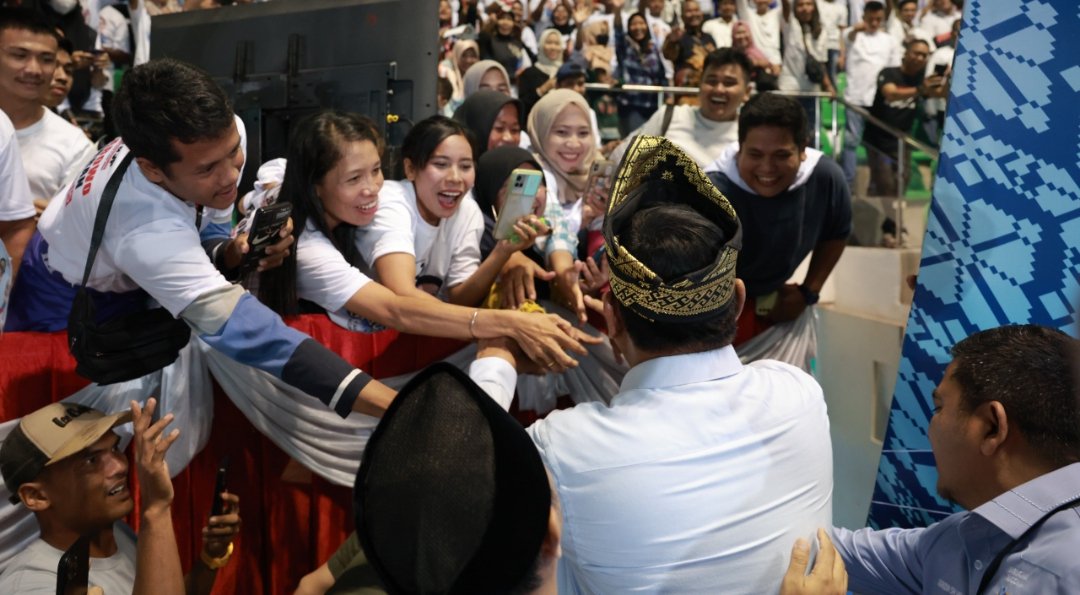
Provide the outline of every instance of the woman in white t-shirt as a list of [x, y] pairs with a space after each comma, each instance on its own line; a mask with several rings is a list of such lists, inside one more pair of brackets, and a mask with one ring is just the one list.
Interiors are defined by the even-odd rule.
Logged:
[[479, 205], [468, 195], [475, 181], [474, 149], [466, 129], [459, 122], [440, 116], [434, 116], [415, 124], [403, 141], [401, 153], [406, 180], [385, 183], [379, 196], [380, 210], [359, 242], [362, 257], [372, 266], [377, 280], [399, 295], [435, 296], [454, 304], [476, 306], [486, 298], [500, 271], [512, 254], [533, 245], [540, 223], [535, 214], [524, 217], [514, 225], [517, 242], [499, 241], [486, 259], [481, 259], [480, 242], [485, 226]]
[[[782, 67], [778, 82], [779, 90], [784, 91], [813, 92], [823, 91], [832, 94], [836, 93], [826, 72], [828, 57], [828, 38], [815, 0], [782, 0], [784, 49]], [[811, 125], [815, 125], [815, 106], [817, 98], [800, 96], [799, 100], [806, 111]], [[816, 73], [821, 76], [817, 81], [810, 78], [807, 66], [812, 61], [817, 61]]]
[[[383, 141], [371, 120], [354, 114], [326, 111], [304, 119], [290, 139], [288, 159], [277, 200], [292, 202], [296, 249], [279, 268], [260, 273], [258, 295], [263, 302], [282, 315], [298, 313], [300, 299], [311, 301], [329, 312], [336, 322], [354, 330], [371, 330], [368, 320], [412, 333], [460, 339], [506, 337], [515, 340], [532, 359], [554, 369], [575, 365], [564, 350], [583, 352], [577, 338], [581, 335], [558, 317], [529, 315], [510, 311], [482, 310], [449, 305], [429, 298], [401, 297], [361, 273], [363, 263], [357, 248], [357, 236], [362, 236], [380, 209], [379, 193], [383, 186], [381, 159]], [[264, 206], [265, 200], [257, 199], [250, 207]]]

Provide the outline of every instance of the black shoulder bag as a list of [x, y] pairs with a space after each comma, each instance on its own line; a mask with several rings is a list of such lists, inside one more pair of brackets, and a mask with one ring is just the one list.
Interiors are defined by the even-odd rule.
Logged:
[[825, 77], [825, 70], [822, 64], [811, 54], [809, 42], [807, 42], [806, 29], [802, 27], [805, 55], [805, 66], [804, 68], [805, 74], [810, 82], [816, 85], [821, 85]]
[[102, 385], [131, 380], [161, 369], [175, 361], [180, 350], [189, 342], [191, 331], [186, 322], [173, 317], [165, 308], [156, 308], [121, 316], [100, 324], [95, 321], [96, 310], [91, 297], [85, 289], [117, 190], [133, 157], [130, 152], [122, 161], [107, 183], [96, 214], [89, 252], [82, 281], [74, 299], [68, 321], [68, 338], [69, 348], [77, 363], [76, 373]]

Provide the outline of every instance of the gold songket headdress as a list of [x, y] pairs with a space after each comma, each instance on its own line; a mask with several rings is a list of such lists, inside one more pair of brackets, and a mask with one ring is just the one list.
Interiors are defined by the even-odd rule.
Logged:
[[[646, 319], [656, 321], [687, 323], [708, 319], [734, 297], [735, 267], [741, 243], [741, 227], [735, 212], [728, 200], [710, 181], [693, 159], [666, 138], [641, 135], [633, 139], [620, 164], [612, 190], [603, 229], [611, 275], [611, 289], [620, 303]], [[728, 239], [718, 250], [715, 260], [707, 266], [674, 279], [663, 279], [641, 262], [620, 243], [619, 235], [637, 211], [662, 203], [686, 204], [717, 225]]]

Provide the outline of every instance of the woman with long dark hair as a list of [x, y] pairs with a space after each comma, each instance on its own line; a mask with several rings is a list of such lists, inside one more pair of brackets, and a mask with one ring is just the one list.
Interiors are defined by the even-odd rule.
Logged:
[[354, 330], [374, 330], [369, 321], [414, 333], [463, 339], [505, 336], [514, 339], [532, 359], [557, 367], [571, 364], [563, 349], [579, 350], [575, 331], [556, 317], [532, 316], [510, 311], [490, 311], [454, 306], [433, 300], [398, 296], [360, 271], [365, 267], [357, 243], [380, 209], [379, 193], [383, 186], [381, 159], [383, 141], [370, 119], [353, 114], [325, 110], [300, 122], [290, 140], [287, 163], [277, 200], [292, 202], [296, 248], [280, 267], [259, 274], [257, 294], [262, 301], [283, 316], [300, 312], [300, 300], [310, 301], [325, 309], [337, 323]]

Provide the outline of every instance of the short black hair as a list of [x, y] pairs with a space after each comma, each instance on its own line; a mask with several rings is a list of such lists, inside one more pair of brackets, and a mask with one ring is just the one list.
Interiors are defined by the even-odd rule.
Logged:
[[59, 42], [60, 38], [55, 29], [40, 13], [24, 8], [0, 8], [0, 32], [10, 29], [27, 31], [35, 34], [51, 36]]
[[863, 13], [866, 13], [885, 10], [885, 5], [881, 2], [877, 0], [870, 0], [865, 3], [863, 10]]
[[58, 51], [64, 51], [70, 55], [74, 53], [74, 46], [71, 41], [63, 37], [58, 37]]
[[744, 83], [749, 84], [751, 80], [752, 63], [744, 52], [729, 47], [725, 47], [714, 50], [707, 55], [704, 61], [702, 69], [703, 74], [711, 68], [719, 67], [733, 64], [737, 66], [742, 70], [744, 77]]
[[234, 113], [228, 97], [222, 89], [207, 72], [193, 65], [175, 59], [165, 58], [148, 62], [132, 69], [125, 75], [112, 103], [112, 116], [120, 136], [135, 156], [147, 159], [163, 169], [181, 158], [172, 145], [173, 139], [186, 144], [198, 141], [219, 138], [228, 131], [234, 122]]
[[897, 9], [899, 9], [903, 7], [908, 4], [918, 4], [918, 0], [900, 0], [897, 4]]
[[[660, 203], [635, 212], [620, 234], [620, 243], [643, 264], [664, 280], [672, 280], [701, 269], [713, 262], [728, 239], [722, 229], [696, 210], [685, 204]], [[629, 336], [637, 348], [656, 353], [687, 353], [705, 351], [729, 345], [734, 338], [737, 325], [737, 299], [733, 296], [727, 305], [719, 309], [708, 320], [689, 323], [674, 323], [654, 321], [644, 318], [615, 300]]]
[[1080, 461], [1080, 396], [1074, 367], [1080, 357], [1077, 340], [1056, 329], [1031, 324], [1002, 326], [973, 334], [955, 345], [951, 351], [954, 365], [952, 377], [960, 387], [962, 395], [961, 405], [968, 412], [982, 404], [993, 400], [1001, 403], [1009, 420], [1045, 462], [1060, 467]]
[[751, 129], [762, 126], [774, 126], [789, 130], [796, 145], [802, 148], [806, 147], [808, 140], [807, 117], [804, 109], [796, 99], [786, 96], [773, 93], [761, 93], [748, 100], [741, 109], [738, 122], [738, 139], [741, 145], [745, 141]]

